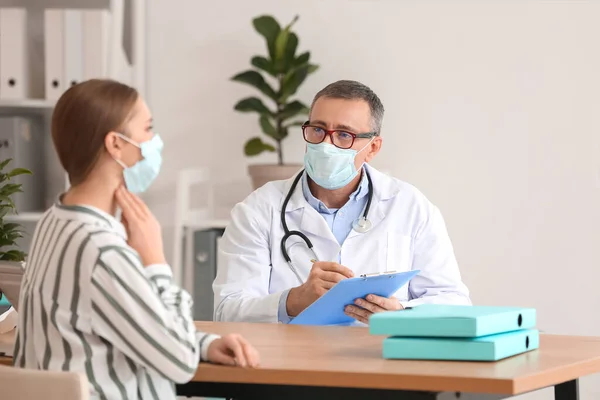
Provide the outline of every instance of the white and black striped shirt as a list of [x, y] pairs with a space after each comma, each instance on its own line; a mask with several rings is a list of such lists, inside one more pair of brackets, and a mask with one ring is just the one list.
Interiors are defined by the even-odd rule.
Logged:
[[14, 366], [33, 369], [79, 371], [87, 374], [93, 399], [141, 399], [162, 400], [175, 398], [174, 383], [187, 382], [194, 374], [200, 359], [205, 360], [208, 346], [217, 336], [196, 331], [191, 313], [192, 300], [189, 294], [173, 283], [171, 268], [167, 265], [143, 266], [138, 255], [126, 242], [126, 232], [122, 224], [110, 215], [93, 207], [67, 206], [57, 204], [48, 210], [36, 227], [21, 289], [18, 331], [15, 347]]

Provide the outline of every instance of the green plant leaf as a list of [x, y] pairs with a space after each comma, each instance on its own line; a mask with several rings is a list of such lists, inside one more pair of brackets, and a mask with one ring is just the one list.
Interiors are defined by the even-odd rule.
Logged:
[[310, 58], [310, 52], [308, 51], [304, 53], [303, 53], [297, 57], [294, 61], [293, 66], [297, 67], [305, 64], [308, 63], [308, 62]]
[[22, 185], [20, 184], [5, 184], [0, 190], [0, 198], [7, 198], [11, 195], [17, 193], [22, 192]]
[[266, 72], [272, 76], [276, 77], [277, 73], [273, 64], [270, 60], [264, 57], [260, 56], [256, 56], [251, 59], [251, 64], [257, 68], [258, 68]]
[[260, 114], [265, 114], [272, 115], [272, 113], [263, 103], [259, 98], [253, 97], [249, 97], [239, 101], [234, 108], [236, 111], [247, 112], [257, 112]]
[[286, 127], [282, 127], [280, 134], [280, 140], [281, 140], [285, 139], [288, 135], [288, 128]]
[[298, 115], [299, 114], [308, 114], [309, 109], [306, 105], [299, 101], [294, 101], [287, 104], [283, 109], [278, 115], [282, 120], [288, 119]]
[[13, 160], [11, 159], [7, 159], [1, 162], [0, 163], [0, 170], [2, 170]]
[[6, 252], [0, 252], [0, 260], [7, 261], [23, 261], [25, 258], [26, 254], [23, 252], [19, 250], [10, 250]]
[[14, 203], [10, 197], [9, 196], [5, 196], [0, 194], [0, 203], [2, 202], [6, 202], [8, 204], [0, 204], [0, 206], [3, 207], [9, 207], [13, 209], [15, 209], [15, 207]]
[[256, 88], [269, 97], [275, 101], [277, 100], [277, 95], [271, 86], [265, 81], [263, 77], [259, 72], [253, 70], [249, 70], [238, 74], [231, 78], [232, 80], [250, 85]]
[[285, 68], [288, 63], [287, 62], [288, 51], [292, 51], [292, 59], [298, 44], [298, 38], [295, 34], [290, 31], [295, 22], [300, 18], [297, 14], [289, 25], [287, 25], [278, 35], [276, 39], [275, 48], [275, 66], [277, 71], [283, 73], [285, 72]]
[[293, 122], [286, 124], [285, 127], [288, 128], [298, 126], [302, 126], [307, 121], [293, 121]]
[[2, 231], [5, 233], [9, 233], [16, 230], [16, 229], [21, 228], [21, 225], [17, 223], [7, 223], [2, 225]]
[[275, 60], [275, 43], [278, 36], [281, 30], [279, 23], [271, 16], [265, 15], [253, 19], [253, 25], [256, 31], [264, 37], [266, 41], [269, 54], [271, 59]]
[[2, 219], [9, 213], [10, 209], [11, 208], [5, 207], [1, 207], [0, 205], [0, 220]]
[[269, 116], [262, 114], [259, 120], [259, 121], [262, 131], [267, 135], [273, 138], [274, 139], [279, 140], [280, 133], [279, 135], [279, 133], [275, 127], [271, 122], [268, 117]]
[[31, 171], [27, 169], [23, 168], [15, 168], [10, 172], [8, 173], [8, 177], [11, 178], [20, 175], [33, 175]]
[[290, 96], [294, 95], [299, 87], [305, 80], [309, 73], [316, 71], [319, 67], [316, 65], [306, 64], [302, 66], [297, 68], [286, 75], [283, 80], [281, 92], [279, 98], [279, 102], [285, 102]]
[[273, 152], [276, 150], [273, 146], [266, 143], [261, 140], [262, 139], [257, 137], [251, 139], [246, 143], [244, 148], [244, 152], [246, 156], [255, 156], [260, 154], [265, 151]]
[[295, 58], [294, 60], [295, 55], [298, 45], [299, 41], [297, 36], [294, 32], [290, 32], [286, 46], [283, 58], [281, 64], [281, 72], [285, 73], [288, 70], [294, 66]]

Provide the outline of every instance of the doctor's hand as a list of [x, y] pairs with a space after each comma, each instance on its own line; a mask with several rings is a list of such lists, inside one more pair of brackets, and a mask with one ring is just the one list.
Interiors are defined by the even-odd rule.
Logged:
[[209, 345], [207, 354], [209, 362], [217, 364], [245, 367], [258, 367], [260, 361], [258, 351], [241, 336], [237, 334], [231, 334], [215, 340]]
[[368, 324], [368, 320], [371, 315], [378, 312], [402, 310], [403, 308], [398, 299], [394, 297], [387, 298], [371, 294], [364, 299], [360, 298], [355, 300], [355, 305], [348, 305], [345, 309], [345, 314], [363, 323]]
[[296, 316], [325, 293], [336, 284], [343, 279], [354, 277], [353, 271], [346, 267], [334, 262], [315, 262], [312, 267], [307, 281], [302, 285], [295, 288], [291, 289], [288, 295], [286, 307], [288, 315], [292, 318]]
[[161, 228], [159, 223], [143, 201], [137, 196], [128, 191], [124, 186], [120, 186], [115, 193], [115, 198], [119, 207], [122, 209], [122, 222], [126, 229], [128, 236], [128, 244], [137, 251], [141, 258], [144, 265], [147, 266], [154, 264], [166, 264], [163, 247]]

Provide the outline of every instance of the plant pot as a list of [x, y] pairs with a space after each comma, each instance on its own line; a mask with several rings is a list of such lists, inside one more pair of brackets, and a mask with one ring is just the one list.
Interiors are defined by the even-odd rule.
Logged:
[[1, 283], [0, 287], [4, 295], [8, 301], [15, 309], [19, 310], [19, 304], [18, 304], [21, 285], [24, 273], [25, 263], [23, 262], [0, 261], [0, 281]]
[[4, 334], [13, 330], [17, 327], [18, 323], [18, 315], [15, 309], [11, 306], [10, 308], [0, 315], [0, 334]]
[[257, 189], [270, 181], [281, 180], [285, 180], [290, 178], [300, 171], [304, 166], [301, 164], [286, 164], [282, 165], [274, 164], [257, 164], [248, 166], [248, 172], [252, 180], [252, 185], [254, 189]]

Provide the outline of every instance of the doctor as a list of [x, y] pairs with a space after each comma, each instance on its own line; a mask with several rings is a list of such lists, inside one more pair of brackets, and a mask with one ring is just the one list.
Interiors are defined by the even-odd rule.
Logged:
[[366, 324], [371, 314], [387, 310], [397, 310], [423, 303], [470, 304], [469, 293], [462, 281], [451, 243], [440, 211], [416, 188], [397, 179], [384, 175], [368, 164], [381, 149], [382, 139], [380, 135], [384, 109], [377, 95], [363, 84], [353, 81], [338, 81], [322, 89], [313, 100], [309, 120], [302, 128], [306, 147], [303, 172], [288, 180], [271, 182], [256, 190], [232, 210], [231, 223], [227, 228], [220, 244], [220, 265], [213, 286], [215, 297], [215, 321], [274, 322], [287, 323], [339, 281], [343, 279], [370, 273], [418, 269], [422, 271], [390, 299], [371, 295], [346, 307], [345, 313]]

